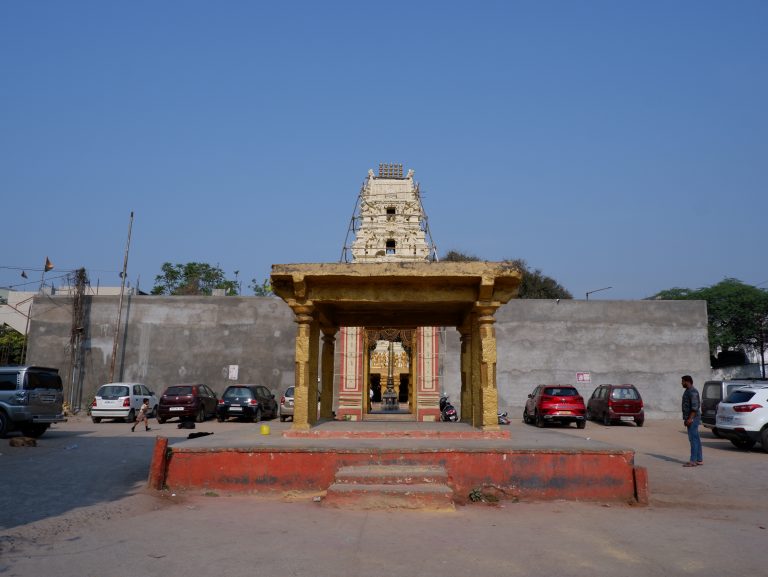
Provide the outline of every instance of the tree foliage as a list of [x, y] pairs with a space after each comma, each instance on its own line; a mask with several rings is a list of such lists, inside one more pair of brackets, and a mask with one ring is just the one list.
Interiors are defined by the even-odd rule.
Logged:
[[211, 295], [214, 289], [224, 289], [226, 295], [230, 296], [239, 294], [237, 281], [227, 279], [221, 268], [205, 263], [190, 262], [185, 264], [177, 264], [173, 265], [168, 261], [161, 266], [162, 273], [155, 278], [155, 285], [151, 291], [152, 295]]
[[[539, 269], [531, 269], [524, 259], [509, 259], [522, 273], [522, 280], [518, 296], [521, 299], [573, 299], [572, 294], [555, 280], [545, 274]], [[450, 262], [469, 262], [482, 260], [478, 257], [455, 250], [450, 250], [440, 260]]]
[[25, 336], [19, 332], [5, 325], [0, 325], [0, 365], [10, 365], [21, 364], [22, 360], [22, 353], [24, 349], [25, 341]]
[[751, 348], [757, 351], [763, 359], [766, 348], [766, 336], [768, 332], [768, 291], [744, 283], [735, 278], [727, 278], [713, 286], [697, 289], [674, 288], [662, 291], [650, 298], [656, 299], [675, 300], [705, 300], [707, 304], [710, 352], [714, 355], [717, 350], [730, 351]]
[[253, 278], [249, 286], [253, 291], [255, 296], [271, 296], [274, 294], [272, 289], [271, 282], [269, 278], [267, 278], [260, 282], [255, 278]]

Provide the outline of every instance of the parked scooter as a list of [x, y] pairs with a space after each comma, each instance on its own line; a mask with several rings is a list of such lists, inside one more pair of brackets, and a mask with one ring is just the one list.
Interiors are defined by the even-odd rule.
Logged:
[[498, 424], [503, 425], [509, 425], [511, 422], [506, 411], [502, 412], [498, 412], [497, 414], [498, 420]]
[[440, 420], [444, 422], [458, 422], [458, 414], [456, 410], [450, 402], [447, 394], [443, 394], [440, 399], [439, 403], [440, 413]]

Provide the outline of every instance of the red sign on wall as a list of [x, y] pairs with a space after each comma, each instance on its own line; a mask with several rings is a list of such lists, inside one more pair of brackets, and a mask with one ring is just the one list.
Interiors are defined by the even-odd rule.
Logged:
[[591, 376], [590, 372], [577, 372], [576, 375], [576, 379], [577, 383], [591, 383]]

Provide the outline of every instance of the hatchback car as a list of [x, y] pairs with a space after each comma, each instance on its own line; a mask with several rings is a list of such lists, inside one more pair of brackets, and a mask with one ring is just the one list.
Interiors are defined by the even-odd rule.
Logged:
[[274, 419], [278, 413], [278, 405], [273, 394], [265, 387], [260, 385], [241, 384], [228, 387], [218, 402], [217, 411], [217, 421], [222, 422], [231, 417], [241, 418], [256, 422], [267, 416]]
[[294, 411], [294, 386], [289, 386], [280, 398], [279, 411], [280, 421], [286, 421], [289, 417], [293, 419]]
[[578, 392], [576, 388], [570, 385], [539, 385], [528, 396], [524, 410], [523, 419], [526, 424], [534, 423], [539, 427], [543, 427], [545, 423], [556, 422], [567, 425], [574, 421], [580, 429], [585, 428], [586, 422], [585, 416], [586, 410], [583, 398]]
[[601, 420], [604, 425], [609, 426], [612, 422], [621, 421], [633, 421], [638, 427], [642, 427], [644, 423], [644, 408], [641, 396], [637, 389], [631, 384], [616, 385], [610, 384], [604, 384], [596, 388], [587, 403], [587, 420]]
[[216, 414], [218, 399], [215, 393], [206, 384], [179, 384], [169, 386], [160, 398], [157, 411], [157, 419], [160, 424], [174, 417], [178, 417], [182, 421], [195, 419], [199, 423]]
[[140, 383], [127, 383], [119, 382], [101, 385], [97, 391], [94, 399], [91, 404], [90, 410], [91, 418], [94, 423], [100, 423], [103, 418], [118, 419], [133, 423], [145, 398], [149, 399], [150, 411], [149, 416], [157, 416], [158, 400], [154, 392], [150, 390], [148, 386]]
[[720, 435], [730, 440], [735, 447], [743, 449], [751, 449], [758, 441], [762, 446], [763, 450], [768, 452], [768, 386], [748, 386], [734, 390], [717, 406], [716, 425]]

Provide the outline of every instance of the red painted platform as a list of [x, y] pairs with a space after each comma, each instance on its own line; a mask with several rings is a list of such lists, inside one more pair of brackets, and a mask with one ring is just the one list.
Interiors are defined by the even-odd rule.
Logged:
[[558, 499], [639, 503], [644, 504], [648, 499], [646, 470], [634, 465], [634, 451], [559, 433], [557, 429], [540, 429], [521, 425], [514, 430], [482, 432], [462, 423], [363, 423], [327, 422], [305, 432], [275, 430], [269, 435], [258, 435], [259, 426], [236, 426], [226, 432], [167, 445], [167, 439], [158, 438], [150, 475], [150, 485], [156, 488], [166, 487], [174, 491], [209, 490], [236, 492], [326, 491], [340, 468], [361, 465], [436, 466], [445, 467], [456, 503], [463, 503], [473, 489], [492, 491], [497, 497], [532, 501]]

